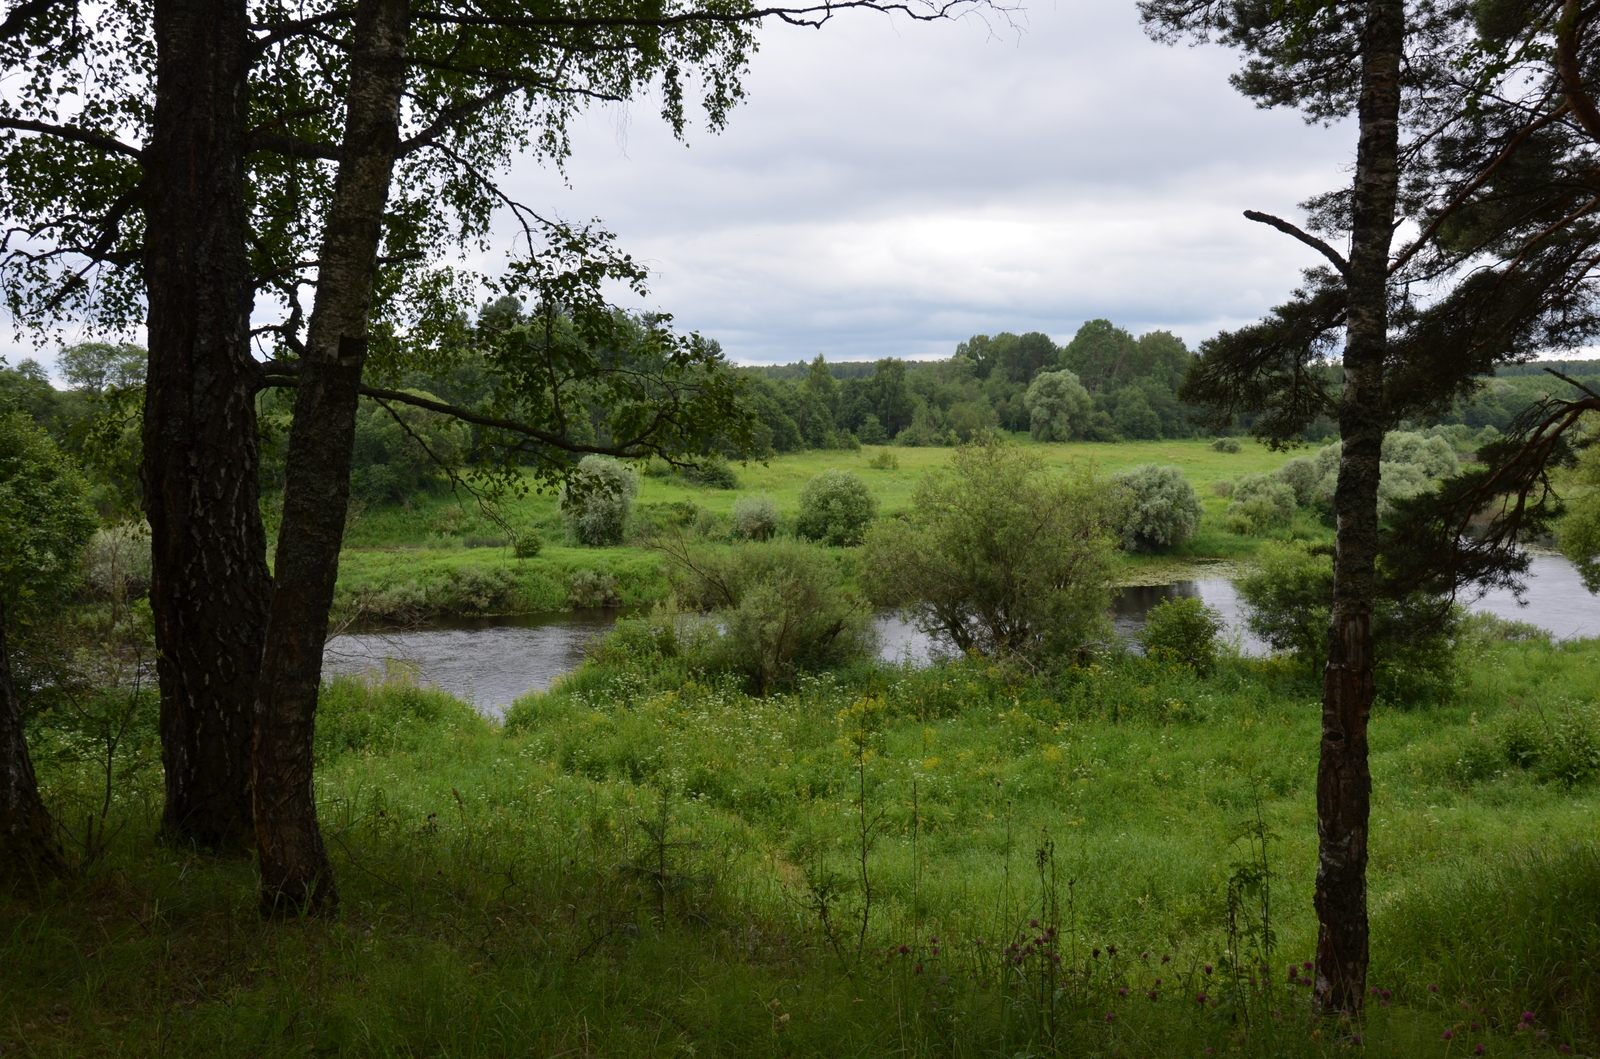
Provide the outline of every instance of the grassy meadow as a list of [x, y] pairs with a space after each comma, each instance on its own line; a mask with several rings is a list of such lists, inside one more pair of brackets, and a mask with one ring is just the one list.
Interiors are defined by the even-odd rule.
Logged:
[[[346, 536], [340, 576], [340, 605], [345, 615], [402, 621], [463, 614], [533, 613], [568, 609], [573, 604], [569, 586], [574, 573], [588, 570], [615, 580], [614, 603], [649, 603], [667, 590], [656, 554], [633, 543], [602, 549], [566, 544], [556, 496], [548, 493], [503, 500], [491, 516], [465, 490], [418, 498], [408, 508], [386, 507], [358, 512]], [[1295, 453], [1274, 452], [1248, 440], [1239, 454], [1216, 452], [1206, 440], [1100, 443], [1036, 443], [1022, 433], [1011, 440], [1042, 455], [1049, 465], [1087, 464], [1108, 475], [1147, 463], [1178, 465], [1195, 486], [1207, 510], [1197, 537], [1166, 554], [1123, 556], [1126, 583], [1164, 583], [1192, 574], [1196, 562], [1244, 560], [1260, 546], [1260, 539], [1225, 532], [1222, 517], [1229, 501], [1211, 488], [1216, 481], [1275, 469]], [[710, 524], [727, 517], [739, 495], [770, 494], [787, 521], [793, 521], [801, 488], [816, 474], [834, 467], [856, 471], [878, 498], [880, 516], [908, 510], [918, 481], [949, 462], [952, 449], [868, 446], [859, 451], [813, 451], [735, 467], [738, 489], [713, 489], [676, 477], [641, 476], [634, 522], [666, 516], [680, 519], [689, 504]], [[547, 543], [538, 558], [515, 560], [508, 545], [506, 528], [535, 527]], [[1302, 512], [1289, 533], [1317, 539], [1330, 532]], [[899, 467], [882, 470], [871, 465], [883, 453], [891, 454]]]
[[[41, 893], [0, 895], [0, 1053], [9, 1056], [1264, 1056], [1593, 1054], [1600, 1035], [1600, 857], [1593, 843], [1600, 642], [1504, 641], [1488, 623], [1476, 630], [1453, 699], [1428, 709], [1379, 708], [1373, 722], [1373, 998], [1360, 1025], [1316, 1021], [1307, 998], [1314, 933], [1316, 681], [1282, 661], [1227, 659], [1212, 674], [1116, 655], [1047, 685], [973, 661], [917, 670], [869, 666], [807, 679], [791, 691], [758, 699], [667, 665], [599, 661], [513, 707], [502, 726], [398, 673], [330, 685], [318, 724], [318, 798], [344, 901], [338, 920], [269, 924], [257, 918], [251, 861], [210, 857], [156, 843], [160, 774], [153, 765], [120, 772], [102, 834], [78, 877]], [[90, 761], [42, 751], [40, 779], [74, 837], [100, 808], [104, 776]]]

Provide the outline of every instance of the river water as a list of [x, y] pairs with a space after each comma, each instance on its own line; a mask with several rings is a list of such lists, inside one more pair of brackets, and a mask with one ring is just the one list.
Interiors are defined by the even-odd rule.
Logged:
[[[581, 662], [589, 643], [612, 628], [619, 611], [593, 610], [542, 616], [458, 621], [421, 630], [347, 633], [328, 642], [324, 669], [331, 674], [359, 674], [394, 660], [414, 668], [418, 677], [495, 715], [528, 690], [542, 690]], [[1561, 556], [1535, 556], [1522, 606], [1507, 592], [1497, 592], [1471, 603], [1472, 609], [1541, 626], [1559, 640], [1600, 635], [1600, 600], [1586, 592], [1574, 568]], [[1254, 655], [1266, 654], [1269, 648], [1244, 630], [1238, 594], [1230, 580], [1218, 578], [1123, 588], [1113, 603], [1111, 619], [1120, 636], [1131, 639], [1142, 627], [1150, 610], [1163, 600], [1179, 596], [1198, 597], [1221, 614], [1242, 652]], [[923, 665], [938, 647], [918, 629], [890, 614], [877, 618], [882, 659]]]

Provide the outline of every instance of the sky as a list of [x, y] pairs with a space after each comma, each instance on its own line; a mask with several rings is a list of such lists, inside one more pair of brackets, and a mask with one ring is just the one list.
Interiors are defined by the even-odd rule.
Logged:
[[[1298, 218], [1297, 202], [1348, 181], [1355, 143], [1351, 126], [1308, 126], [1292, 110], [1261, 111], [1228, 86], [1238, 56], [1222, 48], [1159, 45], [1143, 35], [1133, 0], [1043, 0], [1017, 14], [928, 24], [870, 12], [847, 12], [820, 30], [765, 26], [745, 83], [747, 97], [720, 134], [695, 124], [677, 141], [650, 100], [596, 108], [576, 122], [573, 155], [562, 173], [529, 157], [514, 164], [506, 184], [522, 202], [574, 222], [597, 216], [651, 272], [649, 297], [619, 299], [625, 306], [671, 313], [680, 327], [715, 338], [740, 363], [945, 357], [973, 333], [1044, 331], [1064, 343], [1086, 319], [1107, 318], [1135, 333], [1168, 329], [1191, 344], [1258, 317], [1295, 287], [1301, 269], [1321, 261], [1313, 251], [1240, 215], [1247, 208]], [[52, 360], [50, 350], [0, 341], [0, 354]], [[502, 250], [513, 244], [509, 224], [497, 236]], [[467, 262], [492, 270], [494, 259]]]
[[1308, 126], [1292, 110], [1260, 111], [1227, 84], [1238, 56], [1218, 47], [1161, 46], [1144, 36], [1132, 0], [1066, 0], [1032, 6], [1010, 25], [994, 16], [933, 25], [867, 12], [848, 13], [820, 30], [767, 26], [746, 81], [747, 100], [718, 135], [698, 126], [676, 141], [649, 103], [596, 109], [579, 122], [565, 176], [530, 162], [517, 165], [509, 182], [524, 201], [573, 221], [598, 216], [652, 272], [649, 297], [631, 304], [672, 313], [680, 327], [712, 336], [739, 363], [786, 363], [823, 354], [829, 361], [950, 356], [958, 342], [976, 333], [1043, 331], [1064, 342], [1088, 319], [1107, 318], [1135, 333], [1168, 329], [1191, 343], [1257, 318], [1294, 288], [1302, 269], [1322, 260], [1301, 244], [1240, 216], [1246, 208], [1297, 218], [1296, 203], [1348, 180], [1355, 144], [1351, 126]]

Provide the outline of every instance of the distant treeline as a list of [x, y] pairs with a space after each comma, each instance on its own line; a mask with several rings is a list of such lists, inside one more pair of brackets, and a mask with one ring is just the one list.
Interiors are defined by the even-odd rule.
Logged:
[[820, 355], [813, 363], [746, 369], [752, 383], [752, 398], [763, 425], [761, 441], [774, 452], [868, 444], [940, 445], [961, 443], [987, 430], [1028, 431], [1031, 415], [1024, 399], [1030, 385], [1042, 373], [1066, 370], [1076, 375], [1093, 403], [1082, 437], [1103, 441], [1192, 437], [1198, 432], [1175, 392], [1195, 357], [1178, 337], [1160, 330], [1136, 338], [1105, 319], [1086, 322], [1069, 344], [1060, 347], [1045, 333], [978, 335], [958, 344], [951, 359], [915, 363], [891, 358], [872, 363], [825, 364]]

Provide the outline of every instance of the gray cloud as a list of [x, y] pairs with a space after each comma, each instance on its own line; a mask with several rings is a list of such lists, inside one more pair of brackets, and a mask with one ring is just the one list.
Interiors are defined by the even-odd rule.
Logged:
[[1132, 4], [1079, 3], [1031, 10], [1020, 34], [992, 21], [931, 25], [858, 14], [814, 32], [776, 26], [763, 31], [748, 83], [749, 99], [720, 136], [695, 129], [679, 144], [645, 106], [594, 112], [577, 129], [567, 188], [554, 173], [526, 164], [512, 175], [520, 195], [572, 219], [599, 215], [654, 272], [650, 305], [720, 340], [733, 358], [753, 362], [789, 361], [823, 352], [831, 359], [942, 355], [971, 333], [1038, 329], [1064, 339], [1085, 319], [1104, 316], [1137, 330], [1168, 328], [1192, 341], [1257, 316], [1291, 289], [1314, 254], [1239, 215], [1246, 207], [1293, 214], [1296, 201], [1341, 182], [1354, 145], [1348, 128], [1307, 127], [1294, 113], [1259, 111], [1226, 84], [1236, 59], [1217, 48], [1165, 48], [1143, 36]]

